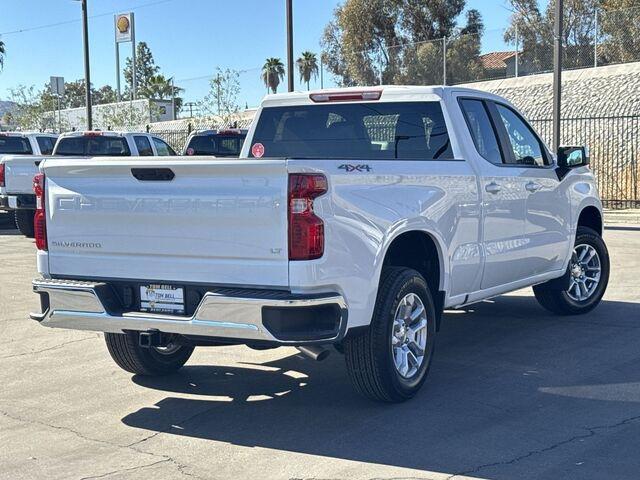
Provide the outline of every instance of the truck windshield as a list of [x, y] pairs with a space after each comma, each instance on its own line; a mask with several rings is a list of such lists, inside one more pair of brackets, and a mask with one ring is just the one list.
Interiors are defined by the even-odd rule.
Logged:
[[129, 147], [125, 138], [112, 136], [88, 135], [83, 136], [67, 137], [59, 139], [54, 151], [54, 155], [75, 156], [131, 156]]
[[399, 102], [335, 103], [330, 104], [264, 108], [260, 115], [250, 150], [250, 156], [260, 156], [264, 158], [353, 159], [382, 160], [390, 159], [439, 160], [454, 159], [441, 107], [438, 101], [425, 102]]
[[33, 154], [32, 149], [29, 141], [27, 138], [21, 137], [4, 135], [0, 134], [0, 154]]
[[187, 146], [186, 151], [186, 155], [200, 155], [222, 157], [239, 157], [244, 141], [246, 134], [235, 134], [225, 135], [209, 134], [207, 135], [197, 135], [192, 137]]

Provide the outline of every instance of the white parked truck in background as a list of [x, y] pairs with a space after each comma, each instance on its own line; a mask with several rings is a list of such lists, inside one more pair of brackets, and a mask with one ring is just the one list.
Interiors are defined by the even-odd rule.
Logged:
[[83, 157], [120, 156], [158, 156], [175, 155], [173, 149], [157, 136], [146, 133], [101, 131], [63, 133], [56, 141], [57, 135], [35, 134], [25, 134], [22, 138], [16, 134], [12, 137], [5, 137], [0, 133], [0, 151], [2, 151], [2, 141], [9, 139], [15, 151], [20, 141], [25, 150], [30, 141], [30, 154], [0, 156], [0, 207], [10, 210], [15, 210], [16, 225], [22, 234], [32, 238], [34, 234], [33, 220], [36, 207], [33, 189], [33, 177], [38, 171], [38, 166], [42, 160], [48, 156]]
[[0, 132], [0, 209], [13, 213], [17, 228], [25, 235], [33, 236], [33, 216], [35, 209], [35, 197], [33, 193], [33, 177], [37, 171], [37, 166], [44, 156], [51, 156], [58, 135], [39, 132]]
[[344, 353], [352, 383], [363, 395], [385, 401], [401, 401], [415, 395], [428, 373], [443, 308], [463, 306], [531, 285], [541, 306], [559, 314], [585, 314], [600, 302], [608, 282], [609, 258], [602, 236], [601, 205], [585, 147], [563, 147], [553, 155], [519, 112], [508, 101], [488, 93], [453, 87], [408, 87], [394, 86], [266, 96], [249, 132], [240, 159], [213, 159], [205, 157], [69, 159], [42, 162], [36, 184], [39, 208], [36, 214], [37, 264], [43, 278], [33, 281], [43, 309], [31, 316], [45, 326], [104, 332], [108, 349], [116, 363], [129, 372], [146, 375], [165, 374], [181, 368], [196, 346], [234, 344], [263, 348], [290, 345], [315, 358], [322, 358], [330, 345]]

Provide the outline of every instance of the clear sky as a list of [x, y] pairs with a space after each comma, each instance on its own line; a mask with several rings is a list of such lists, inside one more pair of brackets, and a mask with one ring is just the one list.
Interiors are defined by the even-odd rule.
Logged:
[[[136, 16], [136, 38], [148, 43], [161, 70], [167, 77], [175, 76], [177, 85], [185, 88], [184, 101], [197, 101], [207, 93], [208, 79], [218, 66], [243, 71], [241, 75], [241, 102], [253, 106], [258, 104], [265, 91], [260, 78], [260, 68], [266, 57], [279, 57], [285, 62], [286, 48], [284, 0], [89, 0], [89, 26], [92, 82], [95, 88], [108, 83], [115, 87], [115, 62], [113, 14], [133, 10]], [[4, 70], [0, 74], [0, 99], [8, 99], [10, 89], [21, 84], [42, 88], [51, 75], [64, 76], [67, 81], [83, 78], [82, 36], [80, 20], [81, 14], [80, 2], [73, 0], [0, 0], [0, 39], [5, 42], [7, 51]], [[296, 55], [303, 50], [320, 51], [319, 40], [325, 25], [331, 18], [333, 9], [341, 2], [334, 0], [294, 0], [294, 46]], [[505, 0], [467, 0], [467, 8], [477, 8], [483, 15], [486, 29], [483, 51], [506, 49], [502, 41], [502, 31], [507, 26], [510, 13]], [[130, 52], [130, 44], [121, 44], [121, 62]], [[60, 22], [57, 26], [36, 29], [33, 28]]]

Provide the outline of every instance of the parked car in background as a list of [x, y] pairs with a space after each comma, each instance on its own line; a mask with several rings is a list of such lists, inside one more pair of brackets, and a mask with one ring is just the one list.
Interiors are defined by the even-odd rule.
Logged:
[[85, 157], [120, 156], [173, 156], [177, 153], [161, 138], [153, 134], [138, 132], [92, 131], [67, 132], [60, 136], [53, 152], [53, 156], [81, 156]]
[[33, 177], [43, 156], [51, 156], [58, 135], [38, 132], [0, 132], [0, 210], [13, 212], [17, 228], [24, 234], [33, 237], [33, 216], [35, 209], [35, 197], [33, 193]]
[[[4, 179], [0, 174], [0, 185], [4, 180], [5, 187], [0, 186], [0, 204], [6, 204], [8, 209], [15, 210], [16, 224], [21, 233], [29, 237], [34, 235], [33, 219], [36, 207], [36, 200], [33, 190], [33, 177], [38, 171], [38, 165], [47, 156], [60, 157], [149, 156], [166, 156], [175, 155], [175, 151], [160, 137], [148, 133], [101, 131], [80, 131], [61, 134], [55, 143], [56, 136], [45, 136], [41, 134], [34, 134], [21, 140], [15, 137], [11, 141], [15, 148], [26, 148], [27, 142], [30, 142], [33, 155], [17, 155], [5, 156], [0, 162], [0, 172], [4, 172]], [[40, 150], [40, 144], [48, 149], [44, 151]], [[1, 146], [4, 137], [0, 137]]]
[[224, 130], [211, 130], [195, 131], [188, 137], [184, 151], [184, 155], [191, 156], [197, 155], [202, 156], [227, 157], [239, 157], [244, 142], [247, 135], [248, 130], [240, 129], [226, 129]]
[[444, 308], [464, 306], [531, 285], [541, 306], [560, 315], [584, 314], [599, 305], [609, 278], [609, 258], [603, 238], [602, 207], [585, 147], [562, 147], [552, 154], [515, 106], [497, 95], [456, 87], [393, 86], [271, 95], [262, 102], [239, 159], [204, 162], [199, 158], [155, 159], [45, 160], [36, 179], [38, 269], [42, 276], [32, 284], [41, 301], [41, 311], [31, 315], [44, 326], [103, 332], [112, 359], [123, 369], [141, 375], [167, 374], [182, 367], [196, 346], [243, 344], [259, 349], [289, 345], [316, 359], [324, 358], [330, 346], [343, 353], [353, 385], [362, 395], [392, 403], [412, 397], [426, 380]]

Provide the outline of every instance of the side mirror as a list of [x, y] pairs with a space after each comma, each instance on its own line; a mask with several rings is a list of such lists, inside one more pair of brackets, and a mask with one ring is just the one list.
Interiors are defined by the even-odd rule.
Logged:
[[589, 155], [587, 147], [581, 146], [562, 146], [558, 148], [557, 159], [557, 165], [561, 168], [574, 168], [589, 165]]

